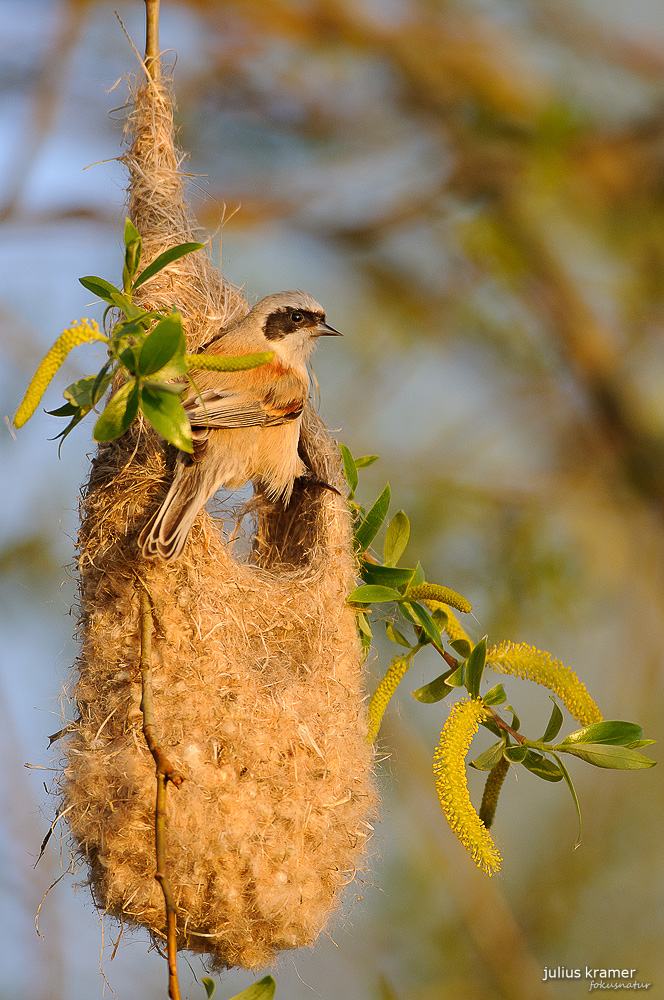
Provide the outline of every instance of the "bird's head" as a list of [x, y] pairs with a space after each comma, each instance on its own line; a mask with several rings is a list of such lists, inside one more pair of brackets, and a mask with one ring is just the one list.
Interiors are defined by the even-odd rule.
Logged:
[[264, 298], [252, 308], [243, 321], [243, 324], [250, 323], [260, 329], [267, 342], [266, 348], [274, 351], [277, 358], [294, 366], [304, 364], [311, 354], [316, 345], [317, 338], [321, 336], [341, 336], [341, 334], [326, 323], [325, 313], [321, 305], [308, 293], [298, 290], [275, 293]]

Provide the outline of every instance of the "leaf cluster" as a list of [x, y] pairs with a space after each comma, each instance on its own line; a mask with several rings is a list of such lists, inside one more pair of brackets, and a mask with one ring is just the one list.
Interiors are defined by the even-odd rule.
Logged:
[[[498, 791], [507, 767], [520, 765], [544, 781], [555, 782], [564, 780], [572, 795], [579, 821], [579, 841], [581, 832], [581, 818], [577, 794], [561, 755], [567, 754], [597, 767], [624, 770], [647, 769], [656, 763], [638, 752], [655, 741], [643, 739], [641, 727], [634, 723], [622, 721], [602, 721], [580, 728], [556, 743], [565, 718], [555, 699], [545, 732], [537, 739], [530, 739], [521, 733], [521, 722], [515, 709], [510, 705], [502, 682], [481, 693], [485, 668], [491, 665], [486, 636], [474, 645], [451, 609], [468, 612], [471, 606], [464, 597], [443, 586], [426, 582], [424, 571], [419, 561], [414, 568], [397, 565], [407, 546], [411, 526], [405, 513], [399, 510], [388, 522], [390, 491], [389, 484], [367, 510], [354, 499], [359, 480], [358, 471], [377, 460], [375, 454], [355, 460], [346, 446], [339, 446], [350, 491], [349, 501], [355, 517], [354, 541], [363, 583], [349, 595], [348, 602], [357, 613], [359, 632], [367, 652], [372, 640], [371, 605], [392, 605], [400, 618], [398, 627], [394, 615], [387, 620], [382, 610], [387, 639], [407, 651], [396, 656], [368, 706], [370, 733], [376, 734], [387, 702], [418, 651], [431, 645], [445, 661], [446, 670], [411, 694], [424, 705], [441, 702], [456, 688], [464, 688], [470, 698], [480, 700], [487, 710], [481, 724], [496, 737], [498, 741], [469, 764], [476, 769], [501, 774]], [[371, 547], [384, 523], [387, 523], [381, 560]], [[508, 723], [496, 709], [499, 705], [511, 717]], [[541, 653], [532, 649], [533, 662]], [[405, 635], [412, 629], [411, 639]]]
[[[193, 382], [189, 374], [192, 369], [203, 367], [219, 371], [233, 371], [256, 367], [272, 360], [272, 351], [235, 358], [203, 354], [187, 355], [185, 335], [180, 314], [174, 305], [169, 313], [143, 309], [133, 301], [134, 293], [165, 268], [187, 255], [204, 247], [200, 242], [186, 242], [167, 249], [139, 272], [142, 246], [141, 236], [127, 217], [124, 232], [124, 256], [122, 289], [100, 277], [90, 275], [78, 279], [82, 285], [107, 304], [103, 323], [109, 359], [97, 373], [77, 380], [64, 390], [65, 404], [49, 412], [53, 416], [69, 418], [69, 423], [58, 436], [63, 441], [78, 423], [99, 404], [110, 385], [117, 379], [121, 383], [96, 420], [92, 436], [100, 443], [121, 437], [139, 415], [171, 444], [183, 451], [193, 452], [191, 427], [182, 403], [182, 396]], [[106, 330], [110, 315], [116, 317], [111, 330]]]
[[361, 506], [354, 498], [358, 482], [358, 470], [374, 463], [379, 456], [372, 455], [354, 459], [346, 445], [340, 445], [345, 474], [350, 488], [349, 501], [355, 517], [354, 546], [360, 565], [360, 575], [364, 582], [349, 595], [348, 602], [357, 611], [359, 627], [364, 647], [367, 652], [373, 637], [369, 619], [372, 604], [396, 603], [403, 621], [413, 629], [414, 637], [410, 642], [391, 620], [386, 621], [386, 634], [390, 640], [414, 653], [426, 645], [432, 644], [440, 650], [443, 646], [442, 628], [449, 618], [444, 609], [438, 608], [432, 613], [424, 602], [428, 599], [437, 604], [448, 603], [460, 609], [470, 610], [470, 604], [460, 595], [436, 584], [427, 584], [423, 568], [419, 562], [415, 567], [401, 567], [397, 565], [408, 543], [410, 532], [410, 523], [406, 514], [400, 509], [390, 520], [385, 534], [382, 563], [369, 550], [387, 517], [391, 498], [389, 483], [368, 510]]

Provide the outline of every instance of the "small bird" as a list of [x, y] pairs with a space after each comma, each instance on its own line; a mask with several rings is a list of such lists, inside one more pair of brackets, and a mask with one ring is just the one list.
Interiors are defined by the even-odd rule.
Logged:
[[342, 335], [326, 323], [324, 309], [309, 293], [300, 290], [275, 293], [260, 300], [244, 318], [221, 331], [203, 348], [205, 352], [231, 356], [268, 351], [275, 352], [272, 361], [260, 367], [238, 372], [192, 371], [194, 386], [182, 402], [191, 424], [194, 449], [192, 455], [178, 450], [173, 481], [163, 502], [139, 536], [138, 544], [144, 556], [169, 562], [180, 556], [198, 511], [219, 488], [237, 489], [249, 481], [261, 486], [271, 500], [289, 501], [295, 479], [308, 471], [298, 454], [302, 415], [310, 387], [307, 362], [321, 335]]

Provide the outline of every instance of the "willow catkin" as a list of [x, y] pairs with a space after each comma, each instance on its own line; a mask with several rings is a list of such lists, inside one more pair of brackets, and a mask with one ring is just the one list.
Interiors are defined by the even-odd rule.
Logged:
[[[167, 869], [178, 907], [178, 946], [207, 954], [212, 967], [254, 967], [272, 962], [278, 950], [308, 944], [316, 938], [363, 859], [375, 805], [361, 675], [362, 655], [353, 613], [344, 602], [356, 578], [349, 514], [342, 495], [298, 482], [288, 508], [255, 498], [251, 558], [241, 561], [206, 510], [199, 514], [182, 557], [172, 564], [140, 560], [135, 538], [166, 491], [174, 454], [147, 427], [134, 425], [121, 440], [101, 445], [83, 494], [79, 555], [82, 648], [73, 695], [80, 714], [71, 728], [61, 783], [62, 803], [78, 852], [88, 861], [90, 885], [98, 907], [125, 922], [146, 926], [156, 940], [164, 936], [164, 898], [155, 880], [154, 826], [155, 766], [141, 733], [137, 580], [148, 589], [154, 609], [153, 681], [156, 730], [162, 749], [187, 780], [168, 794]], [[150, 83], [138, 88], [130, 126], [131, 148], [124, 158], [130, 173], [130, 214], [142, 237], [147, 261], [169, 246], [192, 238], [193, 226], [184, 203], [178, 157], [173, 146], [170, 96], [164, 87]], [[190, 352], [248, 308], [239, 293], [221, 278], [202, 251], [182, 258], [144, 286], [146, 308], [181, 308]], [[310, 405], [303, 420], [302, 449], [315, 476], [345, 492], [338, 450]]]

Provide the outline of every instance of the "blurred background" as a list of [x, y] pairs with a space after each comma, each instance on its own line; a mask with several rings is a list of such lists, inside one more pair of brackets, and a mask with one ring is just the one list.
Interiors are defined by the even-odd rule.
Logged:
[[[370, 502], [389, 479], [395, 509], [405, 508], [414, 527], [405, 562], [423, 561], [428, 577], [467, 595], [474, 607], [471, 635], [528, 642], [552, 652], [580, 674], [607, 717], [639, 721], [648, 736], [662, 739], [661, 674], [664, 599], [664, 0], [593, 0], [162, 0], [161, 41], [175, 75], [179, 136], [190, 178], [189, 200], [224, 274], [254, 301], [271, 291], [302, 286], [318, 298], [345, 339], [322, 344], [316, 358], [323, 417], [355, 454], [378, 453], [381, 461], [362, 473], [360, 499]], [[369, 872], [316, 948], [285, 955], [277, 974], [278, 1000], [407, 1000], [572, 998], [588, 991], [587, 981], [542, 982], [544, 966], [637, 968], [636, 979], [662, 989], [664, 795], [659, 770], [612, 773], [571, 761], [584, 815], [584, 842], [576, 852], [574, 811], [566, 789], [524, 772], [506, 782], [493, 831], [505, 862], [499, 877], [485, 878], [446, 827], [433, 787], [431, 757], [448, 705], [417, 705], [408, 693], [440, 672], [439, 662], [422, 654], [400, 689], [382, 733], [381, 810]], [[123, 1000], [166, 996], [165, 966], [141, 934], [102, 927], [79, 874], [59, 881], [41, 907], [38, 938], [33, 921], [42, 896], [69, 862], [56, 837], [34, 867], [55, 810], [45, 791], [54, 759], [47, 737], [61, 728], [60, 699], [76, 654], [73, 568], [78, 492], [89, 468], [91, 422], [85, 422], [57, 449], [58, 422], [41, 411], [15, 436], [1, 424], [0, 643], [0, 997], [91, 1000], [110, 988]], [[12, 415], [41, 356], [71, 320], [102, 315], [76, 278], [89, 273], [119, 281], [126, 178], [119, 156], [128, 90], [123, 78], [137, 63], [113, 10], [141, 49], [144, 4], [54, 0], [0, 0], [0, 415]], [[543, 731], [550, 707], [545, 690], [505, 680], [531, 738]], [[52, 410], [66, 384], [93, 369], [90, 349], [78, 348], [43, 401]], [[184, 996], [203, 997], [200, 961], [180, 961]], [[248, 973], [229, 973], [216, 994], [226, 998], [254, 980]], [[370, 688], [385, 669], [389, 653], [380, 642], [368, 665]], [[470, 775], [474, 802], [481, 796], [482, 774]]]

